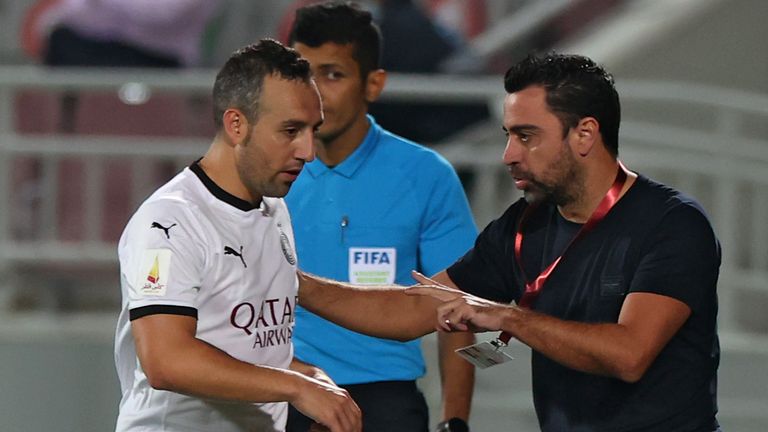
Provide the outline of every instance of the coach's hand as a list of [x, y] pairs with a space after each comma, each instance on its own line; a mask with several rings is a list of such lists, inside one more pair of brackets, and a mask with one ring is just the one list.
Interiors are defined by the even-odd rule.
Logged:
[[308, 432], [327, 432], [330, 430], [329, 429], [322, 425], [318, 423], [314, 423], [312, 424], [311, 424], [309, 429]]
[[406, 289], [406, 294], [428, 296], [444, 302], [437, 307], [437, 317], [436, 330], [449, 332], [454, 331], [467, 331], [476, 332], [493, 331], [501, 329], [504, 316], [513, 306], [498, 303], [468, 294], [460, 290], [444, 286], [434, 280], [414, 271], [411, 275], [421, 284]]
[[304, 376], [295, 398], [290, 402], [294, 407], [332, 432], [362, 432], [362, 422], [360, 409], [352, 399], [347, 391], [335, 385], [312, 378]]

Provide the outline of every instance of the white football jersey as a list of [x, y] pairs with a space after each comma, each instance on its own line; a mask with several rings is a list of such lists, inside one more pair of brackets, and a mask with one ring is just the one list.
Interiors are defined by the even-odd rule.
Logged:
[[201, 399], [173, 392], [156, 390], [150, 386], [136, 355], [130, 320], [151, 314], [180, 314], [197, 317], [196, 337], [247, 363], [283, 368], [288, 368], [293, 356], [292, 335], [298, 288], [293, 234], [287, 209], [282, 199], [265, 197], [259, 209], [220, 189], [195, 162], [158, 190], [143, 203], [129, 222], [121, 237], [118, 250], [121, 270], [122, 308], [116, 331], [115, 357], [122, 393], [117, 431], [284, 431], [287, 414], [287, 403], [250, 404]]

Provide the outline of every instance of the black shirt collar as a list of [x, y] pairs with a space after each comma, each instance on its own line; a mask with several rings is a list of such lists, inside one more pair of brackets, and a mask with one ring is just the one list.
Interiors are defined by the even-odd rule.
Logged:
[[191, 164], [189, 168], [200, 180], [210, 193], [220, 200], [243, 211], [249, 211], [258, 208], [249, 202], [241, 199], [227, 192], [216, 184], [203, 170], [199, 163], [202, 157]]

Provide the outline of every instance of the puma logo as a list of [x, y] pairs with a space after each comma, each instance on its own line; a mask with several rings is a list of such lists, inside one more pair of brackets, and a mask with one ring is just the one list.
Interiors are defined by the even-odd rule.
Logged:
[[168, 239], [170, 239], [169, 230], [178, 224], [175, 223], [166, 228], [157, 222], [153, 222], [151, 226], [151, 228], [157, 228], [163, 230]]
[[224, 254], [227, 255], [233, 255], [239, 257], [241, 261], [245, 268], [247, 268], [247, 266], [242, 255], [243, 247], [244, 246], [240, 246], [240, 251], [239, 253], [232, 248], [228, 246], [224, 246]]

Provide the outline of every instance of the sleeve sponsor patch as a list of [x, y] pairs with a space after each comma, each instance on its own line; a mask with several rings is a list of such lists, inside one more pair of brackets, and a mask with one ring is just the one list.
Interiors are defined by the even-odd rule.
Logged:
[[170, 249], [148, 249], [143, 252], [139, 268], [139, 272], [135, 285], [139, 294], [143, 296], [149, 296], [160, 297], [166, 295], [167, 283], [169, 279], [170, 264], [172, 253]]

